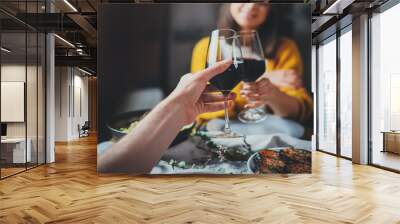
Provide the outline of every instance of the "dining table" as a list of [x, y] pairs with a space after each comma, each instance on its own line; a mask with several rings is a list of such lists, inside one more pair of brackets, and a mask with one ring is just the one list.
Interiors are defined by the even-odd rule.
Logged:
[[[306, 151], [311, 152], [311, 141], [303, 139], [305, 132], [304, 128], [300, 123], [273, 115], [268, 115], [267, 119], [258, 123], [246, 124], [234, 119], [230, 121], [231, 128], [233, 132], [238, 133], [244, 136], [240, 138], [213, 138], [214, 134], [223, 130], [224, 126], [224, 119], [214, 119], [193, 130], [187, 139], [165, 150], [165, 153], [151, 171], [150, 174], [252, 174], [256, 172], [251, 169], [251, 160], [252, 156], [260, 151], [267, 149], [274, 150], [289, 147]], [[113, 139], [109, 141], [103, 142], [98, 145], [98, 153], [101, 154], [115, 142]]]

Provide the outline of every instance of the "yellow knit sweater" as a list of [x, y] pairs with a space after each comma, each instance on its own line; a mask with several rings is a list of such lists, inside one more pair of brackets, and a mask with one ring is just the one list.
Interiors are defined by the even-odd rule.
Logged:
[[[293, 70], [302, 76], [303, 72], [303, 65], [299, 51], [295, 42], [287, 38], [283, 38], [277, 50], [276, 57], [273, 59], [268, 59], [266, 65], [267, 71], [280, 70]], [[311, 117], [313, 109], [313, 101], [304, 88], [295, 89], [287, 87], [279, 88], [279, 89], [286, 94], [295, 98], [300, 102], [301, 107], [296, 117], [296, 121], [303, 122]], [[192, 73], [205, 69], [206, 64], [207, 50], [210, 38], [206, 37], [200, 40], [195, 46], [192, 53], [191, 70]], [[235, 102], [234, 107], [229, 110], [229, 116], [236, 116], [236, 112], [241, 111], [246, 103], [248, 102], [239, 94], [242, 87], [242, 83], [240, 83], [232, 90], [237, 96], [234, 102]], [[200, 123], [211, 119], [224, 116], [224, 110], [215, 112], [205, 113], [198, 116], [197, 121]]]

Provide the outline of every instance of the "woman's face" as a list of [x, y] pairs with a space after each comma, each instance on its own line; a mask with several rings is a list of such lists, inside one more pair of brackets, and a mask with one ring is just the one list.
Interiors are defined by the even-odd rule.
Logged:
[[264, 23], [268, 15], [269, 11], [269, 6], [264, 4], [254, 3], [232, 3], [230, 7], [230, 11], [233, 18], [236, 22], [241, 28], [242, 30], [246, 30], [257, 29], [260, 25]]

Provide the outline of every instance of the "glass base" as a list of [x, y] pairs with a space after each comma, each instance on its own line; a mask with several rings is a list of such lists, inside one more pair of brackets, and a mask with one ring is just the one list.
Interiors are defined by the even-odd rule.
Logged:
[[256, 109], [250, 109], [241, 111], [238, 115], [238, 119], [243, 123], [257, 123], [262, 121], [266, 119], [267, 118], [267, 114], [266, 113], [263, 109], [259, 108], [254, 108]]
[[209, 132], [208, 135], [210, 138], [244, 138], [245, 136], [241, 134], [233, 132], [226, 132], [220, 131], [222, 132]]

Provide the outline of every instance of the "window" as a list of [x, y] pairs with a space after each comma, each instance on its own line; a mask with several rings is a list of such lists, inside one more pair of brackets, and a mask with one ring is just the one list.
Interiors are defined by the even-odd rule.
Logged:
[[352, 38], [351, 25], [349, 30], [340, 36], [340, 154], [345, 157], [352, 158]]
[[[45, 35], [38, 30], [29, 27], [19, 22], [15, 22], [16, 18], [11, 15], [0, 12], [0, 82], [1, 98], [0, 96], [1, 125], [0, 164], [0, 179], [18, 173], [45, 163], [45, 63], [46, 57], [45, 46], [46, 42]], [[44, 4], [44, 1], [24, 2], [20, 1], [17, 5], [22, 9], [21, 16], [23, 12], [32, 13], [37, 13], [41, 10], [40, 6]], [[1, 1], [0, 6], [6, 6], [11, 3]]]
[[[400, 51], [400, 46], [398, 41], [400, 40], [400, 31], [397, 27], [400, 20], [400, 6], [399, 4], [379, 14], [375, 14], [371, 19], [371, 26], [372, 32], [371, 41], [371, 58], [372, 62], [371, 67], [371, 97], [370, 99], [371, 109], [370, 113], [371, 125], [372, 155], [371, 156], [373, 164], [387, 167], [393, 169], [400, 170], [400, 134], [390, 132], [400, 130], [400, 65], [398, 55]], [[389, 138], [384, 139], [385, 135]], [[386, 134], [383, 132], [389, 132]], [[390, 144], [392, 147], [388, 147]]]
[[336, 41], [335, 36], [325, 43], [321, 44], [318, 49], [318, 93], [317, 91], [318, 99], [318, 136], [318, 149], [332, 153], [336, 153], [336, 94], [336, 56]]

